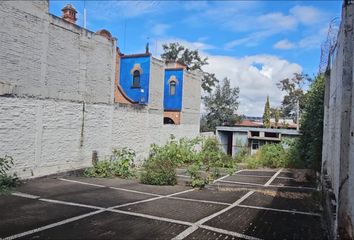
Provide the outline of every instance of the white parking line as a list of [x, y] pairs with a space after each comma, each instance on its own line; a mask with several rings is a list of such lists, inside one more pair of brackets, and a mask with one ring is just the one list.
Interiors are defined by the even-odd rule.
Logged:
[[268, 182], [263, 185], [265, 186], [269, 186], [280, 173], [283, 169], [282, 168], [278, 170], [268, 181]]
[[221, 205], [232, 205], [229, 203], [222, 202], [212, 201], [204, 200], [194, 199], [179, 197], [169, 197], [167, 198], [181, 200], [185, 201], [189, 201], [198, 202], [207, 203]]
[[[226, 178], [230, 176], [229, 174], [226, 175], [221, 177], [213, 181], [213, 183], [215, 183], [219, 181], [221, 181]], [[244, 170], [239, 170], [234, 173], [235, 174], [236, 174], [243, 171]]]
[[[196, 189], [191, 189], [167, 195], [161, 195], [121, 188], [109, 187], [109, 188], [118, 190], [150, 195], [155, 197], [139, 201], [119, 205], [107, 208], [70, 202], [41, 198], [37, 196], [24, 193], [14, 193], [12, 195], [26, 198], [37, 199], [40, 201], [44, 201], [58, 204], [62, 204], [81, 207], [85, 207], [99, 210], [93, 212], [66, 219], [61, 221], [38, 228], [4, 238], [7, 240], [13, 239], [25, 236], [48, 229], [53, 228], [68, 223], [106, 211], [115, 212], [140, 217], [158, 220], [190, 226], [190, 227], [185, 230], [175, 237], [174, 239], [183, 239], [199, 228], [203, 228], [212, 231], [233, 236], [251, 240], [259, 240], [258, 238], [231, 231], [203, 225], [206, 222], [222, 214], [236, 206], [247, 208], [253, 208], [263, 210], [276, 211], [297, 214], [320, 216], [320, 214], [297, 211], [277, 209], [244, 205], [240, 204], [247, 198], [255, 192], [253, 191], [249, 191], [239, 199], [232, 204], [212, 201], [175, 197], [177, 195], [193, 191]], [[125, 211], [113, 208], [117, 208], [157, 200], [163, 198], [169, 198], [189, 201], [202, 202], [216, 204], [221, 204], [227, 206], [227, 207], [194, 223], [155, 216], [146, 214]], [[278, 176], [282, 169], [275, 173], [269, 181], [265, 185], [250, 183], [237, 182], [224, 180], [228, 175], [215, 180], [214, 182], [223, 182], [269, 187], [283, 187], [313, 189], [304, 187], [282, 186], [270, 185], [273, 180]], [[106, 187], [106, 186], [78, 181], [61, 178], [59, 180], [94, 186], [97, 187]], [[237, 172], [243, 171], [242, 169]]]
[[89, 205], [77, 203], [72, 202], [64, 201], [57, 200], [44, 198], [40, 198], [40, 199], [37, 200], [53, 203], [66, 205], [75, 206], [89, 208], [93, 209], [97, 209], [102, 210], [106, 208], [94, 206], [93, 205]]
[[238, 207], [248, 208], [264, 210], [272, 211], [283, 212], [287, 213], [298, 214], [307, 215], [316, 216], [320, 217], [322, 215], [318, 213], [306, 212], [305, 212], [293, 210], [278, 209], [265, 207], [253, 206], [240, 204]]
[[106, 210], [100, 210], [96, 211], [81, 215], [63, 220], [58, 222], [34, 229], [21, 233], [17, 234], [4, 238], [4, 240], [10, 240], [25, 236], [38, 232], [46, 230], [52, 228], [68, 223], [94, 215], [98, 214], [105, 211]]
[[32, 199], [36, 199], [40, 198], [39, 196], [28, 194], [19, 192], [15, 192], [10, 194], [16, 196], [20, 197]]
[[119, 208], [128, 206], [138, 204], [152, 201], [160, 199], [165, 198], [171, 197], [175, 195], [184, 193], [192, 191], [194, 191], [194, 189], [189, 189], [184, 191], [183, 191], [167, 195], [161, 195], [157, 197], [143, 200], [138, 201], [124, 204], [114, 206], [110, 207], [110, 209]]
[[264, 185], [262, 184], [251, 183], [243, 182], [232, 181], [226, 180], [220, 180], [219, 182], [238, 184], [245, 185], [261, 186], [264, 187]]
[[254, 177], [265, 178], [269, 178], [272, 176], [267, 176], [253, 175], [239, 174], [234, 176], [247, 177]]
[[188, 236], [192, 233], [197, 230], [199, 225], [201, 225], [206, 222], [217, 216], [218, 216], [234, 207], [238, 205], [248, 197], [252, 194], [254, 193], [254, 191], [250, 191], [245, 194], [245, 195], [229, 206], [223, 209], [204, 218], [198, 221], [192, 226], [188, 228], [175, 237], [174, 240], [181, 240]]
[[163, 196], [159, 194], [156, 194], [145, 192], [133, 190], [121, 188], [115, 187], [108, 187], [111, 189], [123, 191], [135, 193], [147, 195], [156, 196]]
[[67, 179], [63, 178], [58, 178], [58, 180], [64, 181], [68, 182], [81, 184], [86, 185], [98, 187], [107, 187], [103, 185], [89, 183], [80, 181]]
[[193, 224], [194, 223], [183, 221], [167, 218], [155, 216], [147, 214], [138, 213], [134, 212], [125, 211], [114, 209], [110, 209], [109, 211], [123, 214], [128, 215], [140, 217], [156, 220], [158, 220], [166, 222], [174, 223], [184, 225], [192, 226]]

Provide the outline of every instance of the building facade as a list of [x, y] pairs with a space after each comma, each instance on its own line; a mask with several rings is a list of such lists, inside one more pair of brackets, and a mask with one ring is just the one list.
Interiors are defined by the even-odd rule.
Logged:
[[282, 140], [286, 138], [292, 138], [297, 137], [301, 134], [297, 130], [287, 129], [257, 128], [259, 127], [227, 127], [221, 126], [216, 128], [216, 135], [219, 142], [224, 152], [230, 155], [234, 156], [240, 151], [245, 150], [251, 154], [255, 154], [262, 145], [269, 143], [281, 143]]
[[105, 29], [93, 32], [76, 25], [76, 10], [70, 5], [63, 7], [63, 17], [54, 16], [48, 12], [48, 1], [1, 1], [0, 6], [0, 17], [3, 21], [0, 34], [0, 156], [13, 156], [15, 164], [12, 170], [23, 178], [34, 177], [91, 166], [92, 152], [97, 151], [100, 159], [108, 157], [113, 149], [127, 147], [136, 151], [138, 164], [148, 156], [151, 143], [164, 144], [173, 133], [177, 138], [199, 136], [200, 100], [200, 89], [201, 74], [197, 72], [189, 72], [184, 69], [173, 72], [168, 65], [152, 56], [149, 52], [127, 55], [120, 52], [115, 38]]

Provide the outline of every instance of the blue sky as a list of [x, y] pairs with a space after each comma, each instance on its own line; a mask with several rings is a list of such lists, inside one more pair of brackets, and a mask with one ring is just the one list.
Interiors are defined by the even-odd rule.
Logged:
[[240, 86], [240, 105], [239, 112], [244, 114], [262, 116], [266, 95], [270, 95], [271, 105], [278, 106], [282, 98], [282, 94], [276, 86], [276, 82], [284, 78], [289, 77], [295, 72], [304, 72], [312, 76], [317, 73], [320, 55], [320, 44], [325, 40], [329, 22], [336, 17], [340, 18], [342, 1], [84, 1], [50, 1], [50, 13], [61, 17], [61, 8], [67, 3], [72, 3], [79, 13], [78, 25], [83, 25], [82, 15], [85, 3], [87, 11], [87, 28], [93, 31], [105, 28], [110, 31], [118, 40], [118, 45], [123, 53], [135, 53], [144, 51], [146, 42], [150, 42], [150, 49], [154, 56], [160, 57], [162, 43], [177, 41], [190, 48], [198, 49], [203, 55], [208, 57], [210, 64], [204, 69], [215, 73], [219, 78], [230, 77], [233, 86]]

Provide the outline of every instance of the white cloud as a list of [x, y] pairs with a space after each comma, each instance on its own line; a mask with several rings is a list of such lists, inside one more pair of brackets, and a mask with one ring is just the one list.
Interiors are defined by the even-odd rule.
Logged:
[[166, 44], [176, 42], [180, 43], [183, 46], [187, 48], [195, 50], [199, 50], [199, 52], [204, 54], [204, 51], [215, 48], [214, 46], [200, 41], [189, 41], [177, 38], [163, 38], [165, 39], [160, 39], [156, 40], [158, 44], [157, 49], [157, 53], [156, 51], [155, 55], [159, 55], [163, 52], [162, 47], [163, 44]]
[[273, 45], [273, 48], [278, 49], [286, 50], [295, 48], [296, 46], [295, 44], [286, 39], [279, 41]]
[[297, 20], [294, 16], [290, 15], [285, 15], [282, 13], [270, 13], [268, 14], [262, 15], [258, 17], [257, 22], [261, 28], [271, 29], [275, 28], [279, 31], [288, 30], [292, 30], [296, 28], [298, 24]]
[[[292, 77], [294, 72], [302, 72], [302, 67], [295, 63], [290, 63], [283, 59], [270, 55], [256, 55], [239, 58], [224, 56], [220, 56], [208, 55], [210, 65], [205, 66], [205, 71], [214, 72], [219, 79], [226, 77], [231, 78], [231, 86], [240, 86], [240, 106], [238, 112], [247, 115], [262, 116], [266, 97], [269, 95], [272, 106], [279, 106], [283, 97], [283, 93], [277, 88], [276, 84], [278, 81], [288, 77]], [[254, 64], [261, 65], [260, 69], [254, 66]]]
[[159, 36], [163, 35], [167, 32], [165, 31], [170, 28], [170, 25], [161, 23], [159, 24], [157, 24], [152, 27], [151, 31], [154, 35]]
[[323, 18], [323, 13], [321, 12], [316, 8], [309, 6], [299, 6], [299, 5], [290, 9], [290, 13], [300, 22], [303, 24], [307, 25], [317, 23]]

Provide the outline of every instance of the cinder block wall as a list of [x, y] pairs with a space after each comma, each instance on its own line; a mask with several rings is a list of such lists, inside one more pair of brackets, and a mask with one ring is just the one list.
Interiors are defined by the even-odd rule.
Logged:
[[354, 4], [344, 2], [343, 6], [342, 19], [338, 36], [337, 44], [330, 67], [326, 74], [325, 110], [324, 123], [323, 151], [322, 168], [323, 182], [325, 189], [325, 193], [328, 198], [334, 198], [326, 201], [327, 206], [334, 202], [336, 203], [328, 208], [327, 215], [332, 226], [334, 237], [339, 234], [343, 239], [354, 238], [354, 143], [354, 107], [353, 90], [354, 82], [353, 73], [354, 63], [353, 59], [354, 47], [354, 36], [353, 32], [354, 20]]
[[16, 161], [13, 171], [23, 178], [35, 177], [90, 166], [92, 151], [98, 151], [99, 158], [107, 157], [114, 148], [130, 147], [137, 152], [137, 160], [141, 161], [148, 156], [150, 143], [164, 144], [172, 133], [177, 137], [196, 137], [199, 133], [200, 79], [198, 75], [191, 74], [191, 79], [186, 80], [185, 123], [178, 126], [163, 125], [163, 92], [164, 64], [156, 59], [152, 58], [149, 105], [145, 107], [114, 105], [114, 88], [116, 43], [94, 33], [76, 26], [48, 13], [48, 1], [1, 1], [0, 6], [0, 18], [3, 22], [0, 32], [0, 156], [9, 155]]

